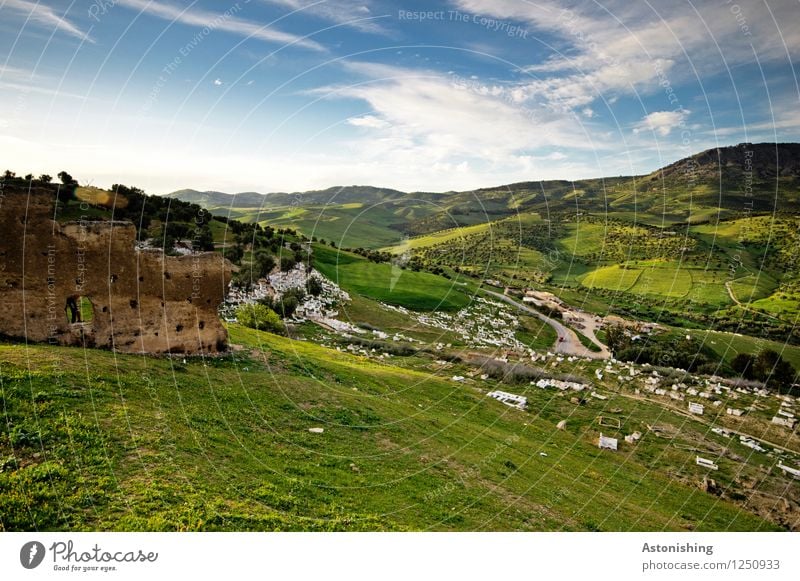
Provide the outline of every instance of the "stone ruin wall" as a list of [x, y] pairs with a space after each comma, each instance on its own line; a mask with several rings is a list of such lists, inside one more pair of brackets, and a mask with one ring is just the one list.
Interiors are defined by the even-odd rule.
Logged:
[[[135, 226], [129, 222], [85, 221], [60, 224], [53, 220], [55, 197], [50, 189], [41, 188], [22, 192], [5, 192], [0, 202], [0, 335], [35, 342], [105, 348], [132, 353], [217, 353], [227, 349], [227, 333], [218, 317], [217, 308], [224, 298], [231, 276], [231, 264], [219, 254], [211, 252], [177, 257], [165, 256], [161, 250], [137, 250]], [[85, 297], [92, 304], [92, 321], [70, 323], [69, 297]]]

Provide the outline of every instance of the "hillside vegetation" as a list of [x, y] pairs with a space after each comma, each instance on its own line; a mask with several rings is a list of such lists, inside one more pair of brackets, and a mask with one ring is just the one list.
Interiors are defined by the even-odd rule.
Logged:
[[[548, 391], [530, 390], [532, 412], [516, 411], [485, 397], [486, 387], [453, 383], [423, 360], [411, 358], [401, 367], [234, 326], [230, 338], [240, 347], [229, 357], [188, 362], [48, 346], [0, 345], [0, 383], [5, 419], [0, 438], [0, 530], [613, 530], [771, 530], [779, 526], [691, 485], [702, 472], [689, 462], [694, 456], [654, 437], [637, 447], [616, 455], [596, 448], [596, 417], [613, 404], [628, 430], [653, 422], [672, 426], [689, 442], [717, 437], [647, 402], [622, 397], [577, 408]], [[737, 464], [726, 461], [715, 478], [723, 484], [744, 476]], [[569, 430], [555, 430], [556, 421], [568, 417]]]

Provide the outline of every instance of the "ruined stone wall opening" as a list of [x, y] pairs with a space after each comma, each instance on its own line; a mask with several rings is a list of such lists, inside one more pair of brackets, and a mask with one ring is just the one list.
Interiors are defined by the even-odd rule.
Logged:
[[80, 295], [72, 295], [66, 299], [65, 311], [68, 324], [83, 323], [91, 323], [94, 318], [94, 309], [91, 301], [88, 297]]

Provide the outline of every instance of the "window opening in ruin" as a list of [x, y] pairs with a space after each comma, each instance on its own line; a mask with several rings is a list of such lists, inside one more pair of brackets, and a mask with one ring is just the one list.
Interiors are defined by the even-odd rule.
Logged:
[[84, 296], [76, 295], [72, 295], [66, 299], [65, 311], [68, 324], [81, 323], [90, 323], [93, 319], [93, 307], [89, 298]]

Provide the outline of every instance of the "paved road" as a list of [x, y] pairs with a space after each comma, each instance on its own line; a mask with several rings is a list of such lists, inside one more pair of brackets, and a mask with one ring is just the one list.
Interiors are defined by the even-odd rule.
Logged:
[[556, 320], [522, 303], [518, 302], [503, 294], [483, 289], [485, 292], [527, 313], [535, 316], [549, 325], [556, 331], [558, 337], [555, 347], [555, 352], [564, 354], [597, 359], [605, 359], [609, 356], [607, 352], [594, 352], [583, 346], [575, 332]]

